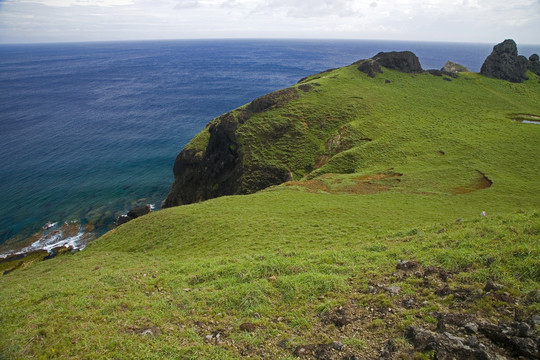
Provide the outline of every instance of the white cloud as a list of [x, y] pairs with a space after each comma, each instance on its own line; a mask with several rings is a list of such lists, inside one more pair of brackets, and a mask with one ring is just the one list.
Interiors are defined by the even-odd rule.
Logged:
[[540, 1], [536, 0], [298, 0], [4, 0], [0, 0], [0, 42], [67, 41], [172, 38], [272, 37], [381, 39], [488, 42], [498, 42], [505, 38], [513, 38], [519, 43], [538, 43], [538, 22], [540, 18]]

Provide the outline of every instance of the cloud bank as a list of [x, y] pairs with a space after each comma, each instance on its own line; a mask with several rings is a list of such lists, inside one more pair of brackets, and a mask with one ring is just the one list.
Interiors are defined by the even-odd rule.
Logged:
[[534, 0], [298, 0], [5, 0], [0, 2], [0, 42], [100, 41], [105, 40], [220, 38], [328, 38], [484, 42], [495, 43], [507, 38], [513, 38], [519, 43], [539, 43], [540, 0]]

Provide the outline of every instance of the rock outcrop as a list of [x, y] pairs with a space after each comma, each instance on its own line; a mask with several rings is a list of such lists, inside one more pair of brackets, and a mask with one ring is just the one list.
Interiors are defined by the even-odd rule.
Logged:
[[454, 73], [463, 72], [470, 72], [470, 70], [465, 67], [464, 66], [457, 63], [451, 61], [447, 61], [443, 67], [441, 69], [442, 72]]
[[374, 77], [376, 73], [381, 73], [382, 71], [381, 66], [407, 73], [419, 73], [423, 71], [418, 58], [415, 54], [409, 51], [402, 51], [400, 52], [381, 52], [374, 56], [373, 58], [357, 62], [359, 70], [365, 73], [369, 76]]
[[147, 214], [151, 212], [152, 210], [152, 206], [150, 205], [145, 205], [129, 210], [129, 212], [125, 215], [121, 215], [116, 219], [115, 224], [117, 226], [121, 225], [130, 221], [136, 218]]
[[529, 70], [539, 76], [540, 76], [540, 63], [539, 59], [540, 59], [539, 55], [535, 54], [534, 54], [529, 57], [528, 68]]
[[503, 42], [494, 46], [492, 53], [487, 57], [481, 68], [480, 74], [490, 77], [518, 83], [528, 79], [525, 74], [527, 70], [528, 60], [523, 56], [519, 56], [516, 43], [512, 39], [508, 39]]

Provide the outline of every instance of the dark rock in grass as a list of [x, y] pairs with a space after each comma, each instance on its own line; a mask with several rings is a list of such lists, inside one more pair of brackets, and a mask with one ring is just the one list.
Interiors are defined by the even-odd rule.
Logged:
[[492, 358], [484, 350], [477, 348], [473, 348], [464, 344], [465, 340], [448, 333], [441, 334], [428, 330], [417, 327], [410, 326], [406, 328], [405, 337], [414, 347], [416, 351], [422, 352], [429, 351], [435, 351], [435, 358], [441, 360], [453, 359], [462, 360], [476, 359], [481, 360], [487, 360]]
[[397, 349], [396, 343], [394, 339], [389, 339], [386, 343], [383, 349], [382, 349], [380, 357], [383, 359], [389, 359], [391, 358], [393, 354]]
[[284, 340], [280, 340], [277, 344], [277, 346], [284, 349], [287, 348], [288, 344], [290, 343], [290, 339], [282, 339]]
[[419, 73], [423, 71], [420, 64], [418, 57], [413, 53], [409, 51], [403, 51], [399, 52], [379, 52], [375, 57], [371, 58], [380, 65], [387, 68], [396, 70], [407, 73]]
[[132, 220], [138, 217], [143, 216], [151, 212], [153, 208], [149, 205], [145, 205], [145, 206], [138, 207], [130, 210], [127, 214], [128, 215], [120, 215], [116, 220], [114, 225], [119, 226]]
[[130, 210], [127, 214], [127, 216], [132, 218], [133, 219], [147, 214], [151, 212], [151, 207], [150, 205], [146, 205], [144, 206], [138, 207]]
[[326, 324], [333, 324], [339, 328], [345, 326], [349, 324], [353, 321], [349, 316], [347, 311], [342, 308], [335, 309], [337, 310], [322, 313], [321, 316], [322, 322]]
[[[520, 336], [522, 333], [519, 329], [519, 324], [517, 324], [513, 327], [505, 324], [499, 325], [488, 323], [481, 323], [479, 326], [479, 332], [485, 336], [497, 346], [505, 349], [511, 352], [515, 356], [523, 356], [529, 359], [536, 359], [540, 358], [540, 353], [537, 341], [533, 338]], [[532, 331], [527, 333], [526, 335], [533, 335]]]
[[465, 67], [464, 66], [457, 63], [451, 61], [447, 61], [443, 67], [442, 66], [441, 71], [449, 73], [468, 72], [470, 72], [470, 70]]
[[293, 356], [294, 355], [298, 357], [303, 356], [308, 356], [313, 355], [317, 346], [313, 344], [309, 344], [307, 345], [298, 345], [293, 352]]
[[488, 292], [491, 291], [498, 291], [504, 289], [504, 285], [498, 284], [488, 280], [484, 288], [484, 291]]
[[492, 53], [487, 57], [481, 68], [480, 74], [486, 76], [518, 83], [528, 79], [525, 74], [527, 70], [528, 60], [523, 56], [519, 56], [516, 43], [512, 39], [508, 39], [503, 42], [494, 46]]
[[418, 262], [414, 261], [404, 260], [400, 260], [396, 266], [396, 269], [401, 270], [414, 270], [420, 267], [420, 265]]
[[536, 54], [534, 54], [529, 57], [528, 65], [528, 69], [532, 72], [539, 76], [540, 76], [540, 60], [539, 62], [540, 57]]
[[466, 324], [465, 325], [464, 327], [467, 332], [471, 334], [475, 334], [478, 333], [478, 326], [476, 323], [470, 322]]

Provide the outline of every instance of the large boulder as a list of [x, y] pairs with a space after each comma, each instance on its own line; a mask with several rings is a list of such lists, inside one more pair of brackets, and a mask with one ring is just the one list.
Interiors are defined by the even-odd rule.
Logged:
[[516, 43], [512, 39], [508, 39], [503, 42], [494, 46], [492, 53], [487, 57], [481, 68], [480, 74], [490, 77], [518, 83], [528, 79], [525, 74], [527, 70], [528, 60], [523, 56], [519, 56]]
[[353, 64], [358, 65], [358, 70], [373, 78], [378, 73], [382, 73], [382, 67], [396, 70], [407, 73], [419, 73], [423, 71], [418, 58], [415, 54], [409, 51], [404, 51], [400, 52], [381, 52], [369, 59], [363, 60], [359, 60]]
[[407, 73], [419, 73], [423, 71], [418, 58], [415, 54], [409, 51], [402, 51], [400, 52], [379, 52], [375, 57], [371, 58], [380, 65], [387, 68], [396, 70]]
[[529, 57], [528, 68], [529, 70], [539, 76], [540, 76], [540, 63], [539, 59], [540, 59], [539, 55], [535, 54], [534, 54]]

